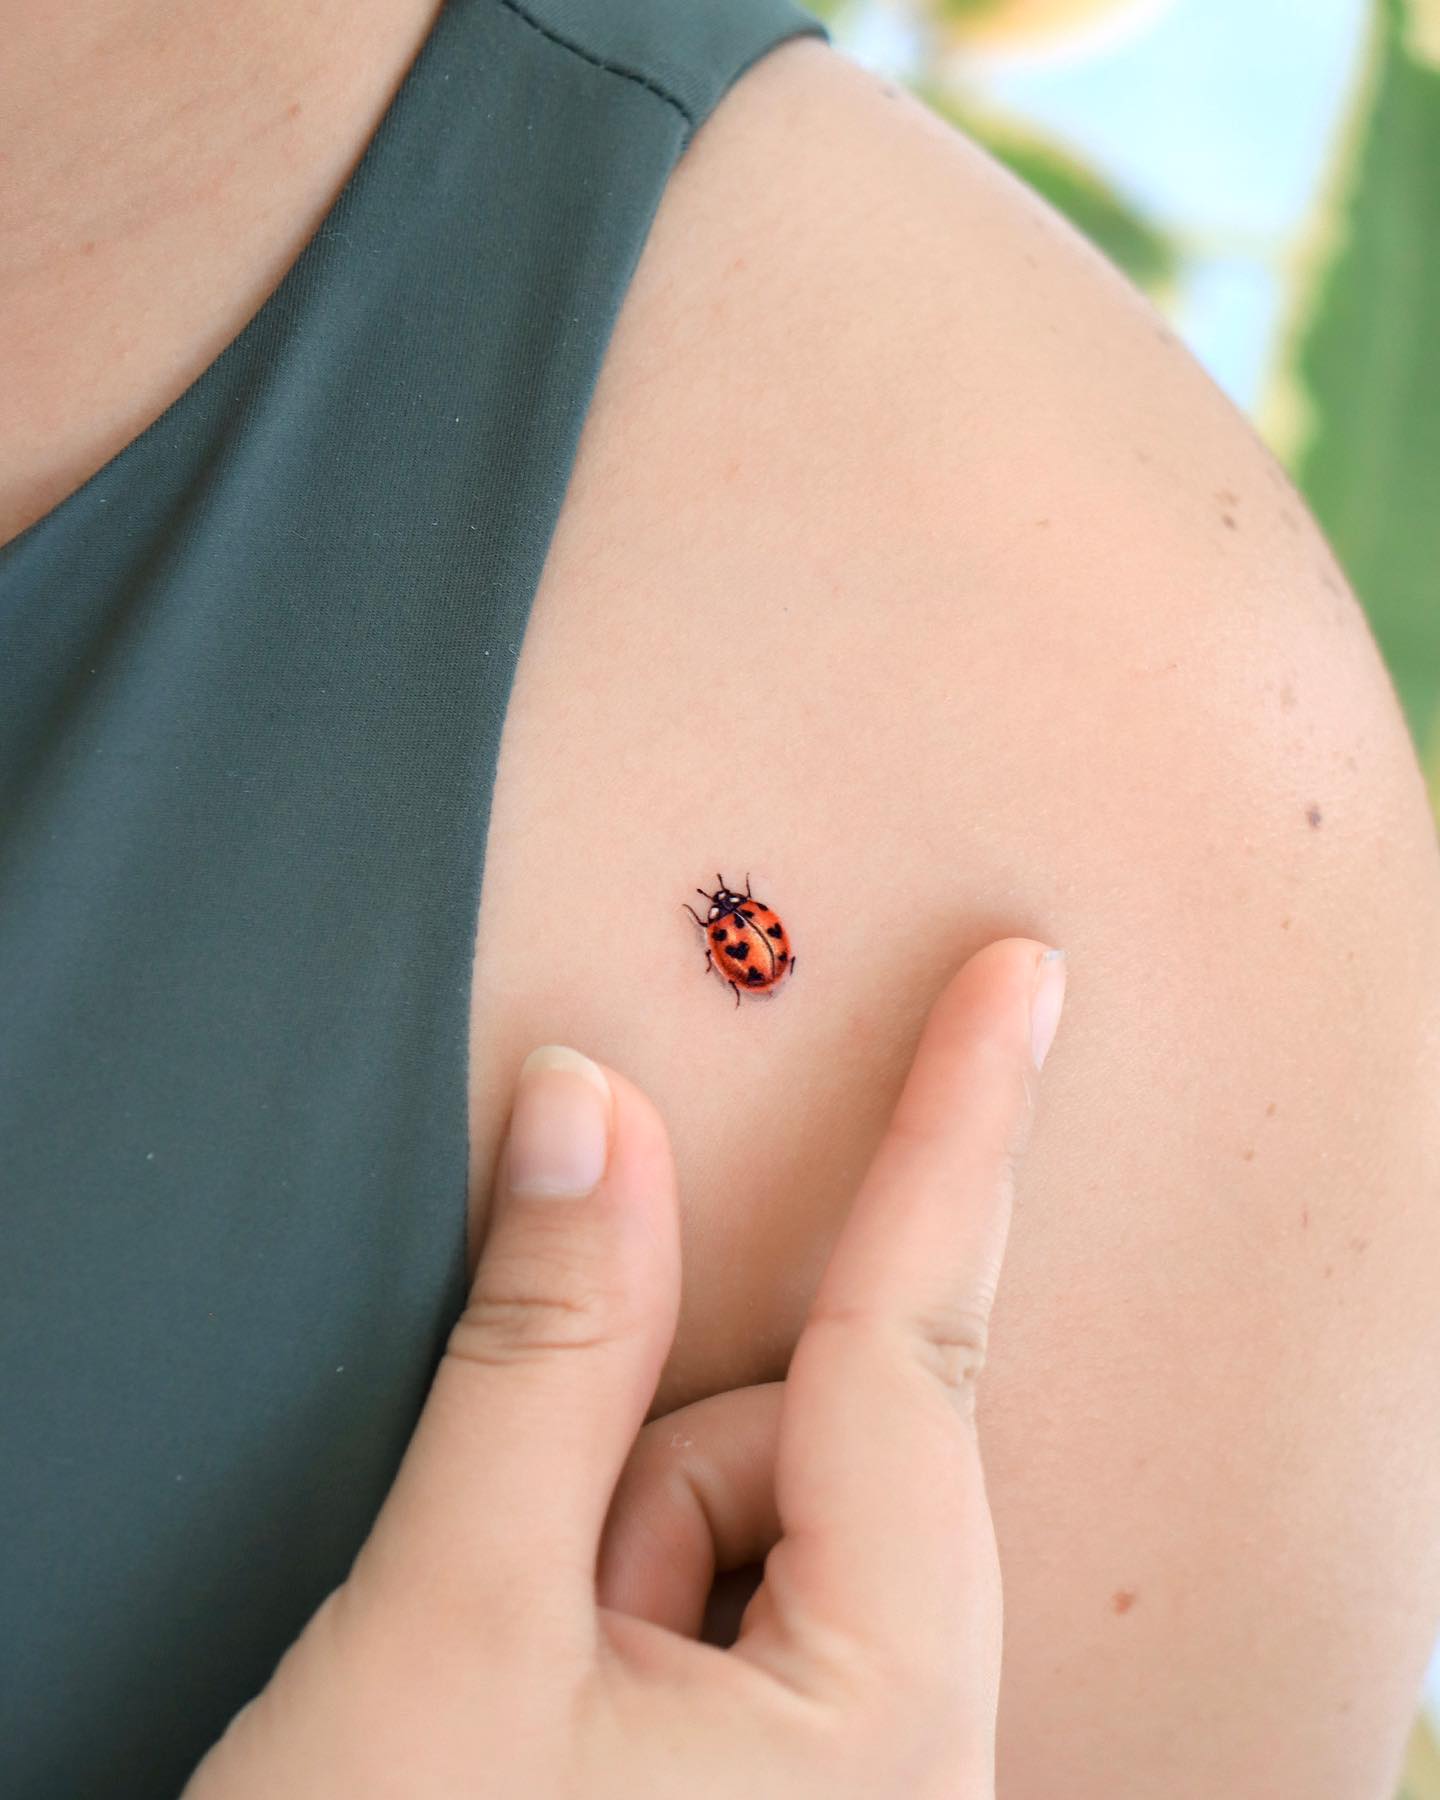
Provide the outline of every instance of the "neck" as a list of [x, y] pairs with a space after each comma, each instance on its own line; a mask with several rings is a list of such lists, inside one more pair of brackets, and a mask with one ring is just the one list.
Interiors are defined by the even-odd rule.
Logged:
[[0, 170], [0, 293], [33, 280], [40, 271], [214, 205], [218, 191], [249, 186], [281, 162], [311, 153], [310, 119], [319, 131], [384, 58], [386, 39], [407, 36], [411, 20], [436, 8], [406, 0], [237, 0], [176, 6], [172, 0], [89, 0], [81, 6], [56, 6], [41, 0], [0, 0]]
[[435, 20], [442, 0], [88, 0], [66, 6], [47, 0], [0, 0], [0, 343], [5, 346], [5, 379], [0, 384], [0, 546], [57, 503], [164, 410], [239, 331], [284, 274], [339, 193]]

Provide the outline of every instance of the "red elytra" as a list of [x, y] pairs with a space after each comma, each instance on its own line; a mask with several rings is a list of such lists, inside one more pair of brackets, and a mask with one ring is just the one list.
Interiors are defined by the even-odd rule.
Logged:
[[709, 901], [708, 916], [703, 920], [687, 902], [684, 906], [707, 936], [706, 973], [714, 968], [734, 991], [738, 1008], [742, 991], [749, 994], [771, 993], [795, 968], [796, 960], [785, 927], [774, 909], [752, 897], [748, 873], [744, 895], [729, 889], [718, 872], [716, 891], [695, 890]]

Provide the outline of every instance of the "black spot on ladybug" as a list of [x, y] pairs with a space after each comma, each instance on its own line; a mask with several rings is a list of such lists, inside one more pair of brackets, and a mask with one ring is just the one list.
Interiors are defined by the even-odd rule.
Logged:
[[727, 947], [726, 954], [736, 961], [744, 961], [749, 957], [750, 947], [748, 941]]
[[780, 951], [778, 958], [778, 963], [783, 965], [789, 960], [787, 951]]
[[778, 922], [767, 927], [767, 935], [773, 938], [779, 938], [783, 936], [783, 928]]
[[746, 919], [753, 919], [755, 915], [752, 909], [740, 908], [740, 915]]
[[717, 943], [725, 943], [727, 936], [726, 931], [722, 928], [717, 927], [712, 931], [713, 940]]
[[746, 979], [748, 985], [757, 985], [762, 983], [765, 979], [761, 971], [755, 968], [747, 970]]

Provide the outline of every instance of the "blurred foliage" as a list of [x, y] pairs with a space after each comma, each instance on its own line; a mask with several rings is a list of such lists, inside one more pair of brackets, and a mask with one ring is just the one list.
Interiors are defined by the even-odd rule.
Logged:
[[1426, 1719], [1422, 1716], [1417, 1723], [1411, 1737], [1401, 1784], [1396, 1800], [1440, 1800], [1440, 1748]]
[[[1369, 617], [1420, 750], [1440, 818], [1440, 433], [1440, 0], [1372, 0], [1375, 15], [1369, 57], [1338, 151], [1329, 194], [1311, 228], [1308, 266], [1292, 298], [1287, 338], [1267, 411], [1269, 431], [1335, 551]], [[1107, 0], [910, 0], [901, 7], [918, 40], [918, 66], [905, 77], [916, 96], [987, 149], [1059, 210], [1154, 299], [1166, 305], [1184, 271], [1175, 238], [1073, 150], [1030, 124], [978, 104], [952, 51], [970, 22], [988, 40], [1025, 37], [1041, 17], [1052, 31], [1106, 11]], [[863, 0], [806, 0], [843, 40], [846, 19], [863, 10]]]
[[1132, 279], [1156, 297], [1170, 287], [1178, 271], [1180, 258], [1171, 237], [1136, 205], [1065, 146], [1016, 120], [979, 109], [964, 97], [925, 77], [907, 84], [932, 109], [967, 133], [1060, 211]]
[[[1180, 264], [1175, 245], [1161, 226], [1071, 149], [1026, 121], [980, 106], [969, 89], [945, 77], [944, 71], [955, 66], [945, 54], [959, 19], [984, 20], [992, 38], [1001, 35], [1008, 20], [1032, 32], [1037, 14], [1049, 21], [1052, 31], [1068, 14], [1080, 19], [1103, 11], [1117, 0], [1051, 0], [1042, 8], [1030, 0], [917, 0], [908, 10], [921, 38], [920, 67], [905, 78], [910, 90], [940, 116], [984, 146], [998, 160], [1048, 200], [1138, 284], [1158, 298], [1171, 284]], [[841, 39], [845, 16], [857, 10], [856, 0], [807, 0], [808, 8], [829, 23]]]
[[1365, 608], [1432, 777], [1432, 792], [1440, 802], [1440, 356], [1440, 71], [1408, 48], [1403, 0], [1378, 0], [1372, 71], [1361, 89], [1346, 164], [1323, 229], [1322, 248], [1297, 310], [1284, 377], [1285, 404], [1299, 407], [1291, 468]]

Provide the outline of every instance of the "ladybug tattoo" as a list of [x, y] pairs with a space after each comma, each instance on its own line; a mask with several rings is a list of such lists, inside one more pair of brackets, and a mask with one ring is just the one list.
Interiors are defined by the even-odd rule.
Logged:
[[752, 898], [748, 874], [744, 895], [728, 889], [721, 875], [717, 874], [717, 891], [695, 890], [710, 902], [707, 917], [703, 920], [687, 902], [684, 907], [701, 928], [707, 938], [706, 971], [715, 969], [735, 992], [735, 1002], [738, 1009], [742, 989], [749, 993], [772, 992], [786, 976], [792, 974], [797, 963], [784, 926], [775, 910]]

